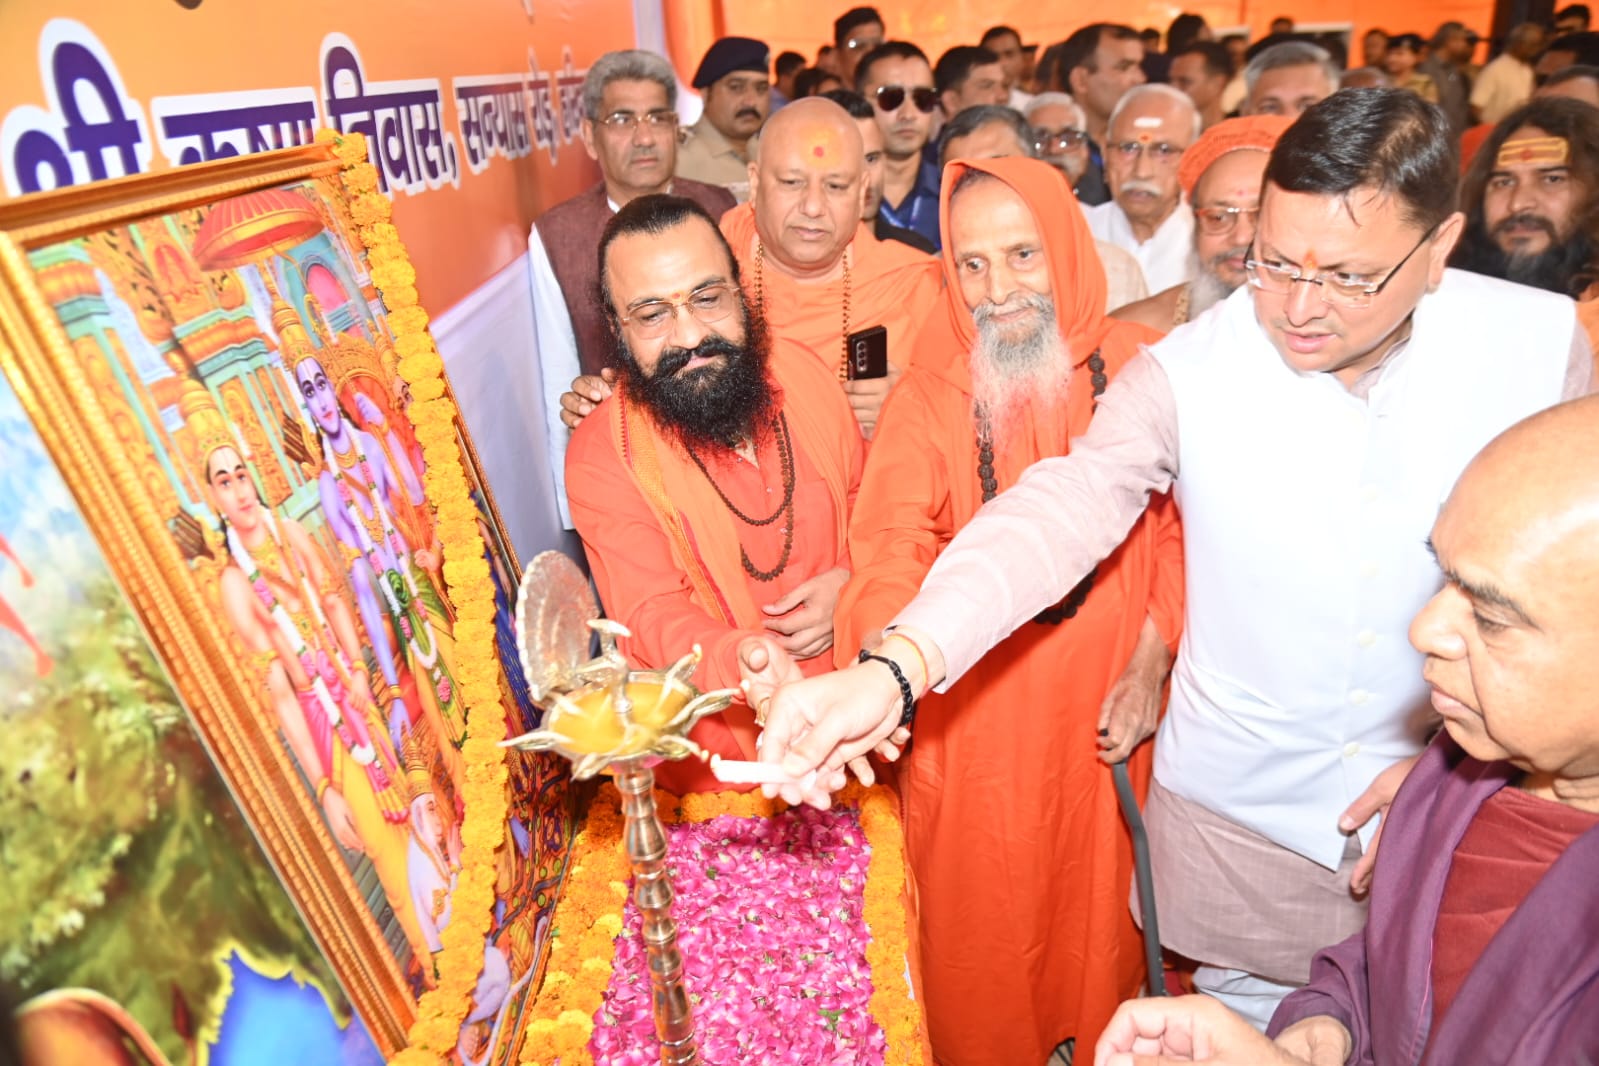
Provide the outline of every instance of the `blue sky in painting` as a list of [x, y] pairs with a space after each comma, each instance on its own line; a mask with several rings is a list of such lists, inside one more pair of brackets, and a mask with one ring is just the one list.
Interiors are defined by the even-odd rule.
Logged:
[[280, 1066], [289, 1062], [299, 1066], [382, 1066], [383, 1060], [357, 1017], [346, 1030], [338, 1028], [320, 992], [289, 977], [273, 979], [256, 972], [237, 953], [228, 958], [234, 986], [222, 1019], [219, 1040], [211, 1049], [210, 1066]]

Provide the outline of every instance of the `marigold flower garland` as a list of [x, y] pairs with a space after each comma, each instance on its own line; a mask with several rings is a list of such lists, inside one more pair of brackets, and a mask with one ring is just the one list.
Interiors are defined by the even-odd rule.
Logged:
[[[588, 1045], [611, 972], [629, 890], [619, 793], [608, 782], [594, 798], [571, 852], [574, 864], [552, 921], [550, 965], [527, 1027], [521, 1058], [522, 1066], [594, 1066]], [[860, 823], [871, 849], [864, 898], [864, 917], [872, 936], [865, 955], [874, 981], [869, 1011], [886, 1038], [885, 1066], [911, 1066], [925, 1061], [921, 1010], [896, 980], [905, 970], [908, 943], [902, 835], [895, 798], [887, 789], [851, 787], [836, 798], [841, 805], [858, 807]], [[656, 800], [664, 822], [705, 822], [722, 815], [769, 818], [787, 809], [784, 803], [753, 793], [695, 794], [680, 798], [657, 791]]]
[[499, 723], [500, 669], [493, 629], [494, 592], [457, 439], [458, 411], [445, 386], [443, 363], [427, 330], [428, 316], [417, 303], [416, 276], [390, 217], [390, 203], [380, 192], [364, 136], [323, 129], [317, 141], [330, 144], [342, 167], [342, 180], [366, 255], [369, 275], [382, 296], [399, 361], [398, 370], [414, 398], [408, 413], [424, 455], [426, 497], [435, 509], [435, 526], [444, 557], [443, 572], [455, 612], [455, 672], [469, 728], [462, 752], [465, 769], [462, 869], [452, 896], [451, 921], [441, 932], [442, 950], [433, 960], [436, 985], [421, 996], [406, 1048], [390, 1060], [390, 1066], [437, 1066], [454, 1048], [483, 964], [483, 944], [491, 926], [496, 874], [495, 853], [505, 838], [507, 765], [492, 728], [480, 734], [470, 731], [471, 722]]

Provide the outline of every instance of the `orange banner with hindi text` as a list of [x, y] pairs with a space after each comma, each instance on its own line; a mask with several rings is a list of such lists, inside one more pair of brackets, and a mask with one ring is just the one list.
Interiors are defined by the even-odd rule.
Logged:
[[633, 14], [628, 0], [345, 0], [337, 5], [313, 0], [144, 0], [55, 0], [48, 4], [0, 4], [0, 195], [7, 196], [306, 142], [323, 126], [365, 133], [417, 270], [421, 299], [437, 315], [524, 253], [530, 223], [542, 211], [598, 178], [579, 138], [581, 80], [598, 54], [633, 43]]

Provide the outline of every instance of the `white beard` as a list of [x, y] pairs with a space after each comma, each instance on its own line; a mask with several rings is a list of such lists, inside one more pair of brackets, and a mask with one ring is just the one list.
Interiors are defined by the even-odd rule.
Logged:
[[1029, 294], [1015, 297], [1007, 309], [1023, 304], [1041, 312], [1025, 335], [1007, 338], [989, 319], [994, 309], [985, 304], [973, 311], [978, 335], [971, 356], [970, 367], [973, 389], [973, 415], [977, 421], [987, 420], [996, 455], [1008, 451], [1016, 422], [1030, 402], [1047, 411], [1064, 401], [1071, 370], [1069, 353], [1057, 325], [1052, 302], [1046, 297]]
[[1200, 272], [1190, 284], [1188, 317], [1191, 321], [1213, 306], [1223, 301], [1235, 290], [1213, 274], [1201, 268]]

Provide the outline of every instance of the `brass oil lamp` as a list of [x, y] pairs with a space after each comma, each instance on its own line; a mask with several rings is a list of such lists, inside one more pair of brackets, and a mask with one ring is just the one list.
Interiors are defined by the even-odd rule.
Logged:
[[[634, 879], [633, 898], [640, 912], [652, 989], [653, 1012], [663, 1066], [696, 1066], [699, 1061], [693, 1021], [671, 909], [673, 890], [666, 863], [667, 839], [655, 805], [653, 765], [702, 753], [685, 734], [705, 716], [725, 709], [739, 692], [731, 689], [700, 693], [689, 681], [702, 656], [698, 645], [667, 670], [634, 670], [616, 646], [617, 638], [631, 635], [623, 625], [602, 618], [587, 580], [567, 556], [553, 551], [540, 554], [526, 567], [518, 599], [518, 645], [523, 669], [535, 701], [545, 713], [541, 728], [502, 743], [528, 751], [555, 751], [572, 762], [573, 779], [584, 780], [609, 772], [622, 796], [626, 847]], [[595, 634], [600, 642], [599, 655], [590, 655]]]

